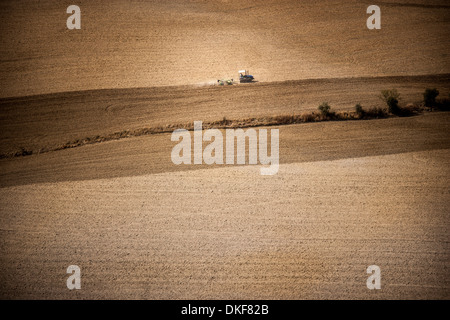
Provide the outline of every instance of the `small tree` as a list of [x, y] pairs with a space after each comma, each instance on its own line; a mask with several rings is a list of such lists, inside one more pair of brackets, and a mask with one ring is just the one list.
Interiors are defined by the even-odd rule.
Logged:
[[425, 106], [431, 108], [434, 106], [436, 106], [436, 98], [439, 94], [439, 92], [436, 88], [432, 89], [427, 88], [424, 93], [423, 95], [424, 97], [424, 102]]
[[365, 112], [363, 108], [360, 104], [356, 104], [355, 106], [355, 110], [359, 118], [363, 118], [365, 116]]
[[399, 114], [401, 110], [398, 104], [400, 97], [400, 95], [395, 88], [391, 90], [385, 90], [381, 91], [381, 99], [387, 104], [388, 108], [388, 112], [394, 114]]
[[389, 112], [393, 114], [399, 114], [400, 110], [399, 106], [398, 105], [398, 101], [397, 99], [393, 97], [389, 97], [387, 101], [388, 109]]
[[331, 107], [329, 105], [327, 102], [324, 102], [320, 105], [319, 105], [318, 109], [324, 117], [325, 117], [329, 116]]

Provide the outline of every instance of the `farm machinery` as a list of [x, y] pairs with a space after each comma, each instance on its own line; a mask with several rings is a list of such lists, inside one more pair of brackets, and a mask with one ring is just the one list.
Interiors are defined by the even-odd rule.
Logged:
[[240, 70], [239, 73], [239, 77], [240, 83], [247, 83], [252, 82], [254, 81], [254, 77], [248, 73], [248, 70]]
[[232, 85], [234, 81], [233, 79], [220, 79], [222, 80], [217, 80], [218, 84], [223, 86], [224, 85]]
[[[242, 83], [249, 83], [254, 81], [254, 77], [253, 76], [249, 74], [248, 70], [240, 70], [238, 71], [239, 75], [239, 82]], [[217, 83], [222, 86], [225, 85], [230, 85], [234, 84], [234, 80], [232, 79], [219, 79], [221, 80], [217, 80]]]

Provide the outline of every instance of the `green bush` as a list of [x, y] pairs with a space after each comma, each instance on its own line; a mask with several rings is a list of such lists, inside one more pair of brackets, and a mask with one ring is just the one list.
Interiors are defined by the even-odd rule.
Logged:
[[320, 105], [319, 105], [318, 109], [324, 117], [328, 117], [330, 114], [330, 110], [331, 108], [327, 102], [324, 102]]
[[398, 105], [398, 101], [397, 99], [393, 97], [389, 97], [387, 101], [388, 108], [388, 112], [394, 114], [398, 114], [400, 113], [400, 109]]
[[381, 99], [387, 104], [388, 108], [388, 112], [397, 115], [401, 112], [401, 110], [398, 104], [399, 103], [400, 95], [395, 88], [391, 90], [385, 90], [381, 91]]
[[424, 103], [426, 107], [433, 108], [431, 107], [436, 106], [436, 98], [439, 94], [439, 92], [436, 88], [432, 89], [427, 88], [423, 94], [424, 99]]
[[365, 116], [368, 118], [386, 118], [388, 115], [385, 110], [386, 109], [381, 108], [373, 107], [366, 112], [365, 111]]
[[17, 152], [13, 155], [17, 157], [18, 156], [27, 156], [32, 154], [33, 152], [30, 150], [28, 150], [23, 147], [21, 147], [19, 152], [18, 150]]
[[393, 89], [389, 90], [382, 90], [381, 93], [381, 97], [386, 103], [389, 97], [392, 97], [398, 100], [400, 99], [400, 95], [396, 89]]
[[359, 118], [363, 118], [365, 116], [365, 112], [363, 108], [360, 104], [356, 104], [355, 106], [355, 110]]
[[450, 98], [443, 98], [445, 99], [440, 99], [436, 104], [438, 109], [444, 111], [450, 111]]

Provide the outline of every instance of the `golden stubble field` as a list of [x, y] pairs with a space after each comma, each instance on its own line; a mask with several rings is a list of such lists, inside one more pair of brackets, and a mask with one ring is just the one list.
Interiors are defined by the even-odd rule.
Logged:
[[[426, 112], [420, 116], [371, 120], [310, 123], [266, 128], [280, 130], [280, 171], [274, 176], [260, 176], [258, 166], [174, 165], [169, 156], [174, 144], [167, 133], [116, 140], [64, 150], [0, 160], [0, 299], [450, 299], [448, 264], [450, 260], [449, 189], [449, 113]], [[372, 32], [365, 27], [367, 2], [361, 1], [114, 1], [77, 1], [82, 10], [82, 29], [73, 32], [65, 29], [66, 6], [54, 1], [1, 1], [0, 6], [0, 153], [49, 148], [78, 139], [120, 131], [189, 122], [272, 116], [315, 111], [320, 103], [327, 100], [335, 110], [353, 111], [357, 102], [366, 107], [381, 106], [380, 90], [397, 88], [401, 94], [401, 105], [420, 102], [425, 87], [437, 87], [444, 98], [450, 92], [449, 38], [449, 6], [443, 1], [414, 1], [378, 2], [382, 10], [382, 29]], [[239, 69], [248, 67], [260, 83], [224, 87], [210, 86], [220, 77], [236, 77]], [[82, 268], [82, 290], [67, 290], [67, 266], [75, 264]], [[374, 264], [381, 267], [382, 290], [368, 290], [366, 268]]]

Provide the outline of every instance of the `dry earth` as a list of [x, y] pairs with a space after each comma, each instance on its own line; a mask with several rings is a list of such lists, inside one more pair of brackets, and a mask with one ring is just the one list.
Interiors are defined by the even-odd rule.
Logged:
[[[284, 164], [276, 176], [260, 177], [258, 167], [231, 167], [108, 179], [26, 185], [0, 189], [1, 213], [2, 298], [34, 298], [214, 299], [450, 299], [450, 283], [448, 279], [449, 243], [449, 149], [327, 161]], [[72, 264], [82, 266], [82, 289], [76, 292], [67, 290], [65, 269]], [[382, 289], [376, 292], [366, 289], [366, 267], [374, 263], [382, 269]]]
[[[22, 157], [0, 159], [0, 299], [85, 299], [89, 298], [202, 299], [450, 299], [449, 265], [450, 143], [450, 113], [428, 112], [419, 116], [363, 121], [325, 122], [273, 127], [280, 130], [280, 172], [274, 176], [260, 176], [258, 166], [174, 166], [170, 159], [171, 143], [169, 134], [149, 135]], [[424, 89], [435, 87], [447, 98], [450, 90], [450, 7], [446, 1], [379, 1], [382, 12], [382, 30], [370, 31], [366, 27], [368, 1], [227, 0], [157, 1], [76, 1], [82, 10], [82, 30], [69, 31], [66, 27], [66, 5], [58, 1], [7, 1], [0, 1], [0, 155], [24, 149], [33, 151], [96, 135], [176, 123], [282, 115], [314, 111], [321, 102], [328, 101], [336, 110], [352, 110], [357, 102], [365, 107], [380, 106], [379, 90], [397, 88], [402, 95], [401, 105], [421, 102]], [[235, 77], [240, 68], [249, 68], [259, 83], [224, 87], [211, 86], [218, 78]], [[382, 268], [382, 289], [371, 291], [366, 288], [366, 267], [374, 263]], [[82, 267], [82, 290], [68, 291], [66, 268], [73, 263]]]
[[146, 87], [166, 85], [207, 84], [224, 77], [236, 78], [238, 69], [248, 68], [260, 82], [318, 78], [334, 78], [368, 76], [437, 74], [450, 72], [450, 6], [447, 1], [427, 0], [377, 1], [382, 10], [382, 30], [368, 30], [366, 26], [367, 8], [373, 1], [346, 0], [342, 1], [254, 0], [182, 0], [160, 1], [121, 0], [77, 1], [82, 11], [81, 30], [71, 31], [66, 28], [66, 3], [54, 0], [34, 1], [7, 0], [0, 3], [0, 97], [95, 89]]
[[[450, 285], [447, 279], [449, 255], [449, 158], [448, 113], [436, 113], [415, 117], [378, 120], [304, 124], [280, 127], [280, 155], [282, 163], [278, 175], [261, 177], [257, 166], [228, 167], [175, 166], [170, 162], [171, 136], [166, 134], [121, 140], [45, 154], [1, 161], [0, 217], [1, 221], [2, 298], [53, 298], [238, 299], [450, 299]], [[82, 291], [67, 291], [65, 268], [73, 263], [82, 266]], [[382, 290], [375, 292], [367, 290], [365, 268], [374, 263], [382, 268]]]
[[420, 103], [423, 99], [423, 92], [427, 87], [438, 88], [444, 98], [450, 91], [450, 74], [444, 75], [339, 79], [303, 80], [274, 83], [262, 83], [222, 87], [176, 87], [88, 91], [69, 93], [62, 93], [4, 99], [0, 99], [0, 155], [18, 151], [22, 148], [36, 152], [42, 148], [58, 146], [74, 140], [95, 136], [102, 136], [119, 131], [199, 121], [212, 121], [226, 119], [239, 119], [279, 115], [289, 115], [315, 111], [320, 103], [327, 100], [334, 110], [354, 110], [355, 104], [360, 103], [367, 109], [371, 107], [385, 107], [380, 98], [380, 90], [395, 88], [401, 93], [401, 106], [411, 103]]

